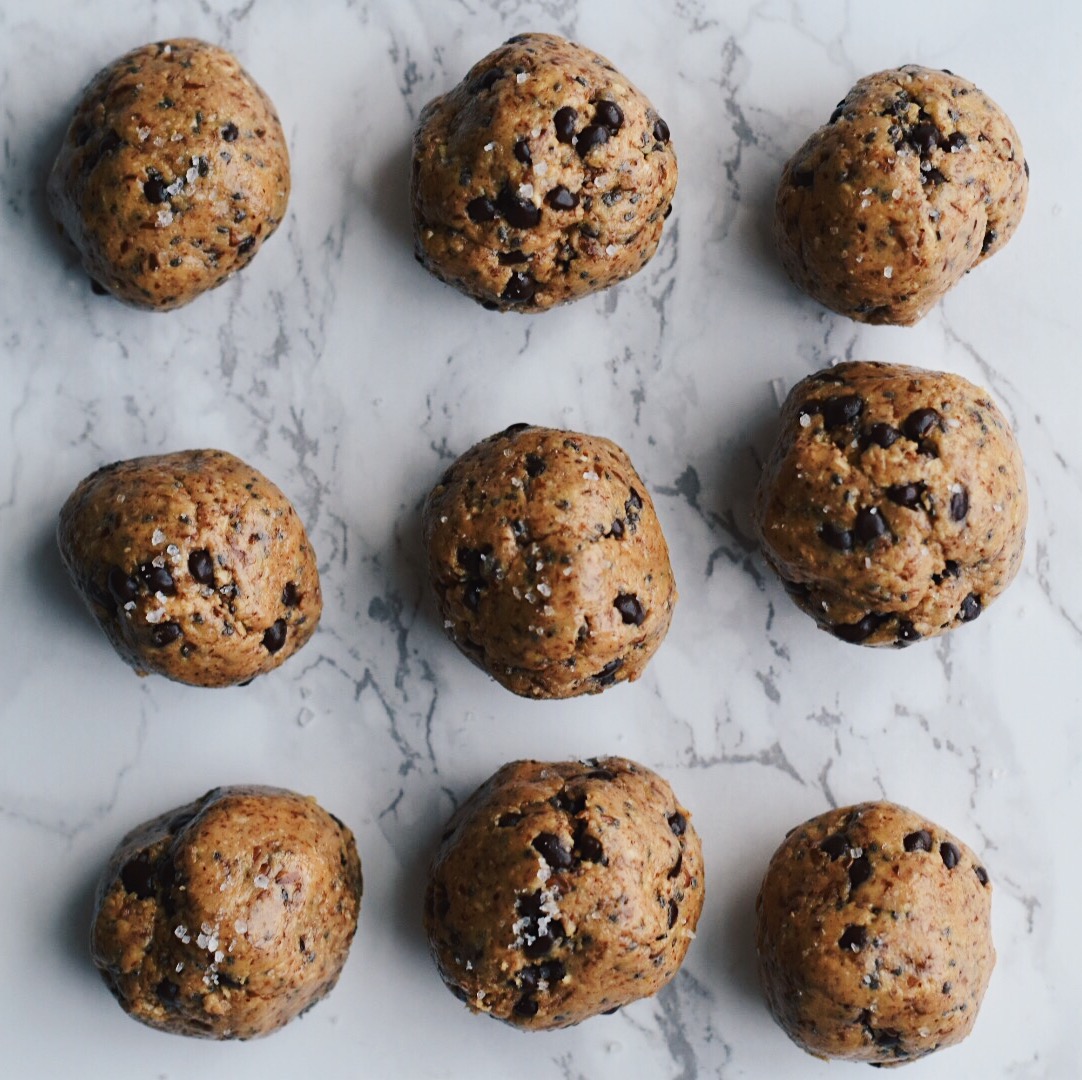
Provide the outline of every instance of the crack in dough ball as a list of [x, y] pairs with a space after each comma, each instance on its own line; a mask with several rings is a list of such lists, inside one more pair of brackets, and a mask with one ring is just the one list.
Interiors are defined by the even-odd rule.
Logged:
[[149, 44], [125, 54], [98, 73], [83, 92], [48, 181], [48, 195], [52, 213], [75, 246], [95, 288], [133, 306], [159, 311], [178, 308], [219, 284], [248, 263], [284, 217], [290, 188], [289, 156], [284, 134], [271, 101], [229, 52], [199, 40], [180, 39]]
[[921, 319], [967, 272], [1005, 245], [1019, 224], [1026, 202], [1029, 173], [1018, 134], [1004, 112], [974, 85], [948, 72], [911, 65], [861, 78], [839, 104], [827, 124], [814, 132], [786, 164], [776, 197], [775, 233], [783, 265], [795, 284], [826, 307], [861, 322], [912, 325]]
[[531, 33], [516, 36], [476, 64], [456, 88], [425, 106], [413, 142], [411, 200], [416, 256], [430, 272], [493, 310], [540, 311], [600, 290], [635, 274], [655, 254], [677, 182], [677, 165], [668, 126], [646, 98], [602, 56], [554, 35]]

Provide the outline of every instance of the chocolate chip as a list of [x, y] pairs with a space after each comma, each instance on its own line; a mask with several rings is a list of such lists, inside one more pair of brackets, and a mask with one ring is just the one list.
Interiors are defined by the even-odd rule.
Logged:
[[447, 986], [451, 993], [459, 1000], [464, 1003], [468, 1002], [471, 999], [469, 993], [463, 988], [455, 984], [448, 983]]
[[968, 513], [969, 507], [969, 498], [968, 491], [964, 486], [960, 490], [952, 493], [950, 503], [950, 512], [952, 520], [956, 521], [960, 521], [964, 520]]
[[152, 563], [144, 563], [139, 566], [139, 573], [151, 594], [160, 592], [166, 595], [175, 595], [175, 586], [173, 578], [169, 571], [164, 567], [156, 566]]
[[610, 136], [609, 130], [601, 124], [590, 124], [579, 133], [576, 149], [580, 157], [585, 158], [594, 148], [606, 144]]
[[1025, 175], [1027, 179], [1030, 177], [1030, 168], [1028, 164], [1028, 159], [1024, 159], [1023, 163]]
[[821, 406], [824, 428], [830, 430], [853, 422], [861, 415], [865, 404], [863, 399], [857, 395], [840, 395], [827, 398]]
[[985, 868], [981, 866], [976, 866], [974, 870], [979, 882], [983, 886], [988, 886], [990, 881], [989, 876]]
[[969, 622], [974, 620], [981, 614], [982, 606], [980, 598], [974, 593], [971, 593], [966, 596], [961, 605], [958, 617], [962, 622]]
[[536, 1015], [539, 1009], [539, 1005], [536, 999], [524, 996], [518, 999], [513, 1006], [513, 1010], [516, 1015], [526, 1018], [530, 1018]]
[[675, 811], [674, 813], [668, 816], [667, 821], [672, 833], [677, 836], [681, 836], [685, 834], [687, 823], [685, 816], [679, 811]]
[[496, 205], [485, 196], [478, 196], [470, 201], [466, 207], [467, 216], [475, 223], [484, 223], [494, 220], [497, 215]]
[[209, 173], [210, 168], [208, 159], [203, 156], [197, 156], [194, 160], [199, 177], [206, 177]]
[[563, 846], [559, 837], [551, 833], [541, 833], [532, 841], [532, 846], [545, 860], [552, 867], [558, 869], [567, 869], [573, 866], [574, 860], [571, 851]]
[[605, 768], [596, 768], [587, 774], [587, 778], [606, 781], [612, 781], [616, 779], [616, 774], [610, 770]]
[[139, 899], [148, 899], [154, 895], [154, 878], [152, 866], [148, 855], [144, 852], [140, 852], [124, 865], [120, 874], [121, 883], [126, 891], [135, 895]]
[[465, 583], [463, 597], [463, 603], [470, 610], [475, 612], [479, 610], [479, 604], [484, 583], [477, 580], [472, 580]]
[[834, 124], [842, 117], [845, 102], [844, 99], [838, 103], [828, 119], [827, 124], [828, 126]]
[[833, 625], [830, 629], [834, 636], [849, 643], [859, 644], [868, 639], [890, 616], [872, 612], [865, 615], [857, 623]]
[[623, 664], [623, 659], [619, 657], [604, 666], [601, 670], [590, 677], [602, 686], [608, 686], [613, 684], [616, 680], [616, 674]]
[[667, 143], [670, 139], [671, 135], [669, 127], [665, 120], [659, 117], [655, 122], [652, 131], [655, 141], [662, 143]]
[[947, 139], [947, 146], [949, 151], [956, 152], [960, 150], [967, 145], [968, 140], [966, 135], [960, 131], [954, 131]]
[[940, 854], [943, 862], [948, 870], [952, 869], [960, 863], [961, 853], [957, 846], [950, 842], [943, 842], [940, 846]]
[[888, 526], [883, 516], [876, 507], [865, 507], [860, 510], [855, 519], [854, 532], [858, 541], [864, 545], [872, 542], [888, 532]]
[[679, 912], [678, 906], [675, 900], [670, 899], [668, 903], [668, 928], [671, 929], [675, 926], [678, 918]]
[[262, 643], [269, 653], [273, 654], [280, 650], [285, 644], [287, 635], [287, 622], [283, 619], [278, 619], [264, 632]]
[[892, 485], [886, 489], [885, 493], [891, 501], [905, 508], [915, 509], [920, 507], [925, 487], [924, 483], [905, 483]]
[[283, 588], [281, 598], [283, 605], [287, 607], [295, 607], [299, 605], [302, 599], [302, 595], [296, 583], [288, 581]]
[[678, 852], [677, 859], [674, 865], [670, 869], [666, 875], [669, 880], [675, 879], [680, 873], [682, 869], [682, 852]]
[[872, 874], [872, 870], [870, 861], [867, 855], [862, 855], [853, 861], [848, 870], [848, 876], [851, 890], [855, 889], [870, 878]]
[[829, 856], [832, 862], [848, 852], [849, 848], [849, 842], [845, 835], [841, 833], [835, 833], [823, 840], [819, 845], [819, 849]]
[[231, 143], [235, 141], [239, 135], [239, 131], [237, 127], [233, 122], [230, 122], [220, 129], [221, 138], [225, 141]]
[[163, 979], [155, 986], [155, 993], [158, 999], [167, 1010], [174, 1011], [178, 1008], [178, 1004], [180, 996], [180, 987], [174, 982], [168, 979]]
[[630, 488], [629, 498], [625, 501], [625, 514], [629, 517], [643, 508], [643, 502], [638, 492], [634, 488]]
[[505, 76], [504, 70], [497, 68], [492, 68], [474, 82], [470, 87], [471, 92], [477, 93], [491, 89], [499, 79]]
[[831, 522], [826, 522], [819, 528], [819, 535], [825, 544], [841, 552], [850, 552], [853, 547], [853, 536], [851, 532], [838, 524]]
[[152, 204], [159, 204], [165, 201], [168, 196], [167, 186], [159, 175], [153, 175], [144, 183], [143, 188], [145, 198]]
[[510, 187], [505, 185], [498, 196], [496, 202], [497, 209], [512, 228], [525, 229], [535, 227], [541, 220], [541, 210], [531, 202], [520, 198], [514, 193]]
[[[869, 1029], [872, 1031], [873, 1039], [876, 1045], [885, 1048], [892, 1048], [899, 1049], [901, 1041], [901, 1036], [898, 1031], [891, 1029]], [[901, 1054], [903, 1057], [908, 1055]]]
[[542, 979], [551, 984], [557, 983], [563, 980], [567, 974], [566, 966], [560, 959], [553, 959], [539, 965], [539, 973]]
[[154, 646], [162, 648], [176, 641], [182, 634], [180, 624], [170, 621], [157, 624], [151, 632], [151, 639]]
[[571, 143], [575, 134], [575, 129], [578, 119], [578, 112], [573, 108], [565, 105], [554, 114], [554, 125], [557, 139], [562, 143]]
[[500, 299], [516, 303], [525, 303], [530, 301], [536, 293], [536, 284], [533, 278], [527, 273], [520, 271], [515, 271], [511, 273]]
[[799, 188], [812, 186], [814, 181], [814, 173], [809, 170], [795, 170], [792, 175], [792, 186]]
[[624, 624], [641, 626], [646, 616], [646, 610], [635, 594], [629, 594], [619, 593], [614, 601], [613, 605], [619, 612]]
[[547, 469], [547, 463], [541, 456], [535, 453], [528, 453], [525, 458], [525, 467], [528, 475], [535, 478], [544, 473]]
[[595, 863], [602, 863], [606, 861], [602, 844], [597, 838], [585, 832], [585, 822], [582, 822], [582, 831], [575, 836], [575, 848], [578, 852], [582, 860]]
[[564, 211], [573, 209], [579, 204], [579, 196], [562, 185], [558, 185], [548, 192], [545, 199], [546, 204], [554, 209]]
[[513, 154], [516, 160], [523, 164], [528, 165], [532, 165], [532, 156], [528, 142], [524, 139], [518, 139], [513, 148]]
[[257, 241], [255, 236], [248, 236], [237, 245], [237, 254], [242, 255], [246, 254], [254, 248]]
[[499, 252], [497, 255], [497, 260], [500, 265], [517, 265], [529, 262], [532, 256], [527, 255], [520, 249], [515, 249], [508, 252]]
[[937, 186], [947, 182], [947, 177], [937, 168], [933, 167], [926, 170], [922, 168], [920, 175], [922, 186], [931, 183]]
[[986, 254], [995, 243], [998, 238], [998, 234], [997, 230], [993, 228], [989, 228], [986, 232], [982, 243], [981, 254]]
[[906, 835], [903, 840], [903, 846], [905, 851], [910, 852], [921, 851], [930, 852], [932, 848], [932, 836], [928, 830], [921, 829]]
[[857, 925], [849, 925], [838, 940], [838, 945], [841, 950], [858, 952], [867, 944], [867, 930], [865, 926]]
[[118, 566], [112, 566], [109, 571], [107, 577], [107, 587], [109, 592], [119, 605], [135, 601], [138, 595], [139, 585], [137, 579], [129, 576]]
[[523, 946], [523, 951], [528, 958], [537, 959], [548, 954], [555, 944], [555, 939], [549, 932], [538, 932], [536, 922], [527, 929], [533, 940], [527, 940]]
[[878, 422], [867, 428], [864, 434], [865, 447], [874, 443], [884, 449], [890, 448], [901, 436], [901, 432], [896, 428], [886, 423]]
[[915, 628], [914, 624], [909, 620], [900, 619], [898, 623], [896, 640], [898, 644], [909, 644], [921, 640], [922, 636]]
[[108, 295], [108, 290], [92, 277], [90, 280], [91, 289], [93, 294], [100, 296]]
[[516, 812], [502, 814], [497, 821], [497, 826], [501, 828], [508, 828], [516, 825], [523, 820], [524, 815]]
[[912, 411], [906, 418], [902, 426], [903, 433], [910, 439], [914, 441], [920, 440], [939, 424], [940, 415], [934, 408], [923, 408]]
[[610, 536], [618, 540], [623, 538], [625, 533], [623, 521], [618, 518], [614, 519], [610, 527]]
[[213, 561], [207, 549], [198, 549], [190, 553], [188, 560], [188, 566], [189, 572], [195, 581], [201, 585], [213, 587], [214, 583], [214, 572]]
[[595, 104], [595, 119], [613, 134], [619, 131], [624, 121], [624, 114], [618, 105], [610, 100], [601, 100]]
[[927, 158], [939, 144], [941, 136], [937, 128], [932, 123], [922, 122], [914, 126], [909, 133], [908, 141], [919, 153], [922, 158]]

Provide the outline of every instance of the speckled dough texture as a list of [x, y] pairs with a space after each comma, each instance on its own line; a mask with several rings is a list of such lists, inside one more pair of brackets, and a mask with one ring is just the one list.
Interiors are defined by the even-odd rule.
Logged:
[[1026, 203], [1029, 173], [1018, 134], [1004, 112], [973, 84], [948, 72], [909, 65], [862, 78], [839, 104], [826, 125], [815, 132], [786, 164], [776, 197], [775, 233], [784, 268], [799, 287], [827, 307], [861, 322], [913, 325], [967, 272], [1006, 244], [1020, 221]]
[[424, 107], [413, 142], [411, 197], [416, 256], [431, 273], [495, 310], [540, 311], [605, 288], [636, 273], [655, 254], [677, 182], [677, 165], [667, 126], [647, 99], [602, 56], [552, 34], [518, 34], [475, 65], [456, 88]]
[[949, 833], [910, 810], [884, 801], [831, 810], [792, 830], [771, 861], [758, 896], [756, 937], [761, 980], [771, 1012], [789, 1036], [812, 1055], [895, 1066], [963, 1040], [971, 1031], [995, 962], [990, 926], [991, 889], [988, 874], [972, 851]]
[[667, 782], [649, 769], [620, 757], [607, 757], [581, 762], [518, 761], [503, 766], [462, 805], [450, 821], [432, 866], [425, 901], [425, 926], [433, 955], [447, 987], [472, 1009], [528, 1030], [564, 1028], [657, 992], [676, 974], [693, 937], [705, 894], [700, 840]]
[[92, 935], [93, 960], [125, 1012], [147, 1025], [174, 1033], [217, 1039], [249, 1039], [274, 1032], [324, 997], [336, 984], [355, 932], [362, 893], [361, 867], [352, 832], [310, 798], [267, 786], [223, 787], [131, 830], [111, 857], [98, 888]]
[[668, 631], [677, 595], [664, 536], [649, 494], [624, 451], [605, 438], [519, 423], [475, 445], [449, 468], [423, 504], [423, 530], [429, 573], [446, 630], [462, 652], [515, 694], [540, 698], [562, 698], [598, 692], [615, 683], [637, 679]]
[[316, 559], [298, 515], [284, 494], [264, 476], [231, 454], [216, 450], [194, 450], [113, 463], [84, 478], [63, 506], [58, 525], [58, 546], [71, 579], [118, 653], [140, 674], [156, 673], [190, 685], [217, 687], [243, 683], [280, 665], [311, 638], [323, 608]]
[[825, 629], [844, 641], [869, 645], [906, 645], [972, 621], [1015, 579], [1024, 549], [1028, 497], [1021, 455], [1005, 418], [985, 391], [956, 375], [891, 364], [853, 361], [820, 371], [797, 384], [784, 402], [779, 433], [761, 474], [753, 513], [766, 560], [782, 579], [790, 597]]
[[271, 101], [229, 52], [193, 38], [152, 43], [127, 53], [97, 74], [82, 95], [48, 181], [51, 211], [77, 249], [85, 269], [97, 287], [134, 306], [160, 311], [181, 307], [246, 265], [278, 226], [285, 212], [290, 186], [289, 157], [284, 135]]

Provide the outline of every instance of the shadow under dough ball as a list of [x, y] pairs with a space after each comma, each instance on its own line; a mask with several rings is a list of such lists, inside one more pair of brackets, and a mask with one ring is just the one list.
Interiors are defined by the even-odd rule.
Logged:
[[1004, 246], [1014, 233], [1026, 204], [1029, 172], [1017, 132], [1004, 112], [973, 84], [948, 72], [911, 65], [863, 77], [837, 106], [828, 123], [811, 135], [785, 166], [776, 197], [775, 232], [782, 263], [795, 284], [826, 307], [861, 322], [912, 325], [921, 319], [969, 270]]
[[361, 867], [352, 832], [310, 798], [272, 787], [239, 786], [214, 789], [195, 801], [138, 826], [125, 837], [112, 856], [99, 884], [92, 933], [92, 958], [122, 1008], [135, 1019], [167, 1032], [216, 1039], [249, 1039], [274, 1032], [324, 997], [336, 985], [356, 929], [362, 890]]
[[219, 450], [193, 450], [118, 462], [101, 468], [80, 483], [59, 512], [58, 545], [69, 576], [119, 655], [141, 675], [156, 673], [189, 685], [219, 687], [244, 683], [279, 666], [308, 641], [318, 625], [322, 602], [316, 558], [299, 517], [285, 495], [263, 475], [232, 455]]
[[461, 806], [449, 822], [429, 875], [424, 921], [432, 953], [446, 986], [472, 1009], [529, 1031], [566, 1027], [656, 993], [676, 975], [692, 939], [703, 906], [704, 886], [701, 844], [686, 812], [663, 777], [625, 758], [604, 757], [582, 762], [517, 761], [503, 766]]
[[47, 183], [51, 211], [76, 248], [94, 286], [133, 306], [159, 311], [180, 307], [223, 281], [249, 262], [284, 217], [290, 188], [289, 156], [284, 134], [271, 101], [229, 52], [193, 38], [152, 43], [127, 53], [99, 72], [84, 90]]
[[969, 848], [943, 829], [907, 809], [884, 801], [832, 810], [793, 829], [771, 859], [758, 896], [756, 938], [760, 978], [772, 1015], [793, 1041], [814, 1056], [896, 1066], [961, 1041], [971, 1032], [995, 963], [990, 924], [991, 886], [987, 871]]
[[1017, 575], [1024, 548], [1028, 503], [1022, 456], [1007, 421], [985, 391], [956, 375], [885, 363], [851, 362], [825, 369], [797, 383], [783, 404], [779, 432], [762, 471], [755, 497], [754, 520], [765, 557], [796, 604], [832, 635], [851, 643], [904, 646], [975, 620]]
[[551, 34], [519, 34], [474, 65], [459, 86], [425, 105], [413, 140], [411, 202], [416, 257], [431, 273], [493, 310], [540, 311], [600, 290], [635, 274], [655, 254], [677, 183], [677, 164], [668, 127], [647, 99], [602, 56]]
[[651, 498], [624, 451], [605, 438], [518, 423], [474, 446], [451, 466], [425, 500], [422, 519], [429, 574], [446, 631], [462, 652], [501, 684], [521, 696], [559, 698], [599, 692], [617, 682], [637, 679], [667, 633], [677, 596], [666, 543]]

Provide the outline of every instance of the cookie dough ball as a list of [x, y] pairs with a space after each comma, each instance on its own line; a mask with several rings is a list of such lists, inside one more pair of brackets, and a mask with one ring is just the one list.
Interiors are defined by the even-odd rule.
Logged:
[[1022, 558], [1027, 510], [1026, 482], [1019, 449], [1003, 416], [985, 391], [955, 375], [891, 364], [856, 362], [825, 369], [797, 383], [783, 406], [780, 432], [762, 471], [753, 514], [765, 557], [796, 603], [824, 629], [845, 641], [870, 645], [906, 645], [976, 619], [1016, 576]]
[[988, 874], [972, 851], [945, 830], [907, 809], [883, 801], [829, 811], [792, 830], [771, 861], [758, 896], [756, 937], [761, 981], [774, 1019], [797, 1044], [815, 1056], [894, 1066], [961, 1041], [971, 1031], [995, 962], [990, 926], [991, 887]]
[[1006, 244], [1022, 217], [1028, 190], [1028, 170], [1017, 131], [1003, 111], [974, 85], [950, 73], [909, 65], [862, 78], [839, 104], [826, 125], [815, 132], [786, 164], [776, 198], [775, 233], [783, 265], [795, 284], [830, 309], [861, 322], [913, 325], [968, 271]]
[[271, 101], [229, 52], [193, 38], [153, 43], [127, 53], [97, 74], [82, 95], [49, 178], [48, 195], [53, 215], [75, 245], [94, 286], [133, 306], [160, 311], [181, 307], [246, 265], [278, 226], [285, 212], [290, 186], [289, 157], [284, 135]]
[[647, 99], [602, 56], [554, 35], [532, 33], [515, 36], [475, 65], [457, 87], [425, 106], [413, 142], [411, 205], [417, 259], [435, 275], [493, 310], [541, 311], [607, 287], [636, 273], [655, 254], [676, 186], [677, 166], [666, 124]]
[[114, 463], [98, 470], [80, 483], [59, 512], [58, 543], [68, 574], [118, 653], [141, 675], [155, 673], [192, 685], [214, 687], [243, 683], [278, 666], [306, 643], [317, 627], [322, 603], [316, 559], [298, 515], [283, 493], [264, 476], [229, 453], [216, 450], [193, 450]]
[[425, 926], [433, 955], [447, 987], [471, 1008], [524, 1029], [564, 1028], [657, 992], [677, 974], [693, 935], [704, 902], [701, 841], [666, 781], [647, 768], [622, 758], [610, 757], [578, 762], [517, 761], [503, 766], [459, 808], [449, 823], [431, 869], [425, 900]]
[[475, 445], [455, 462], [424, 501], [423, 530], [430, 577], [446, 630], [462, 652], [507, 688], [520, 695], [541, 698], [563, 698], [600, 691], [617, 682], [637, 679], [667, 633], [677, 596], [667, 546], [649, 494], [625, 453], [608, 439], [519, 423]]
[[201, 798], [132, 829], [111, 857], [98, 888], [92, 934], [92, 956], [114, 996], [129, 1015], [157, 1029], [215, 1039], [249, 1039], [274, 1032], [324, 997], [336, 984], [356, 929], [362, 889], [361, 868], [352, 832], [313, 800], [282, 789], [257, 786], [216, 788]]

